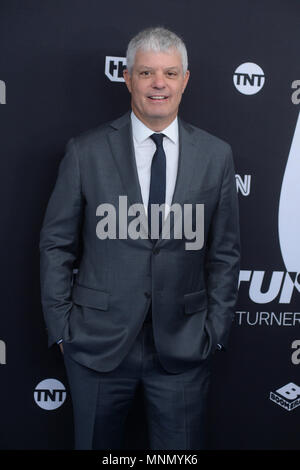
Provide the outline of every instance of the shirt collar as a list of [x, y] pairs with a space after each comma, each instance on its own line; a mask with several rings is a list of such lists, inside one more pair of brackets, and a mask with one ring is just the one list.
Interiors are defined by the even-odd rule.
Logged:
[[[138, 144], [140, 144], [152, 135], [154, 131], [147, 127], [141, 120], [137, 118], [137, 117], [132, 110], [131, 115], [132, 129], [133, 135], [136, 140]], [[161, 132], [176, 144], [177, 144], [178, 140], [178, 120], [177, 116], [168, 127], [161, 131]]]

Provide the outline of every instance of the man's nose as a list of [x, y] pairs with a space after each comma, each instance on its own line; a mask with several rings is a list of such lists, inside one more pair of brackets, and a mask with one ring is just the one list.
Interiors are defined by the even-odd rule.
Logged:
[[155, 74], [152, 81], [152, 86], [153, 88], [157, 88], [161, 89], [165, 87], [165, 85], [166, 85], [164, 76], [161, 74]]

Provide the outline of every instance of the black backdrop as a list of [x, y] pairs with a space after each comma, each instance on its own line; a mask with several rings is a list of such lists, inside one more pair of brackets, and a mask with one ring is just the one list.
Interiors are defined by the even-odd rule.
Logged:
[[[123, 58], [130, 38], [142, 28], [153, 25], [163, 25], [183, 36], [189, 53], [190, 80], [179, 112], [184, 119], [228, 141], [234, 151], [240, 207], [242, 247], [241, 279], [238, 303], [228, 353], [215, 356], [209, 419], [209, 448], [214, 449], [300, 449], [299, 432], [299, 389], [300, 335], [299, 280], [296, 275], [300, 268], [299, 246], [289, 234], [295, 234], [300, 227], [295, 203], [300, 197], [297, 181], [292, 178], [300, 169], [300, 134], [295, 131], [299, 112], [300, 93], [299, 46], [300, 4], [299, 0], [153, 0], [149, 2], [134, 0], [107, 2], [99, 0], [0, 0], [0, 61], [1, 237], [0, 398], [0, 449], [69, 449], [73, 447], [71, 402], [62, 358], [57, 347], [48, 349], [40, 301], [39, 270], [39, 234], [44, 213], [67, 141], [81, 132], [124, 113], [129, 107], [129, 95], [123, 82], [111, 80], [105, 73], [106, 60], [112, 77], [117, 78], [122, 66], [122, 60], [108, 57]], [[138, 449], [147, 448], [147, 437], [140, 392], [127, 422], [126, 447]], [[236, 69], [244, 63], [254, 63], [262, 69], [260, 81], [246, 64], [238, 88]], [[38, 386], [45, 379], [57, 379], [66, 389], [66, 393], [53, 394], [51, 382]], [[50, 410], [44, 409], [48, 402], [57, 408]], [[48, 389], [48, 393], [36, 392], [36, 388]]]

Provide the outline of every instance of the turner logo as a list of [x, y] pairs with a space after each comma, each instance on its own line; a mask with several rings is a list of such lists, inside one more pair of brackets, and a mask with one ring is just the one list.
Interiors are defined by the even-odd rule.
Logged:
[[0, 104], [6, 104], [6, 86], [4, 81], [0, 80]]
[[279, 271], [268, 272], [264, 271], [241, 270], [239, 276], [239, 287], [242, 282], [249, 284], [249, 298], [254, 302], [260, 304], [265, 304], [274, 301], [277, 297], [279, 303], [290, 303], [295, 289], [300, 291], [300, 273]]
[[55, 379], [45, 379], [38, 384], [35, 389], [34, 394], [34, 399], [37, 405], [42, 408], [46, 410], [53, 410], [59, 408], [64, 402], [66, 398], [66, 390], [63, 384], [59, 381]]
[[285, 410], [290, 411], [294, 409], [300, 405], [300, 387], [292, 382], [291, 382], [276, 390], [276, 392], [270, 392], [270, 397], [269, 395], [270, 400], [274, 402], [285, 409]]
[[233, 82], [237, 90], [241, 93], [247, 95], [252, 95], [258, 93], [262, 88], [265, 82], [265, 78], [264, 73], [260, 66], [254, 63], [248, 62], [242, 64], [238, 66], [233, 75]]
[[6, 345], [4, 341], [2, 340], [0, 340], [0, 366], [2, 363], [2, 365], [6, 364]]
[[123, 74], [123, 70], [126, 68], [126, 58], [122, 57], [106, 56], [105, 65], [105, 74], [109, 79], [110, 80], [116, 82], [124, 82]]

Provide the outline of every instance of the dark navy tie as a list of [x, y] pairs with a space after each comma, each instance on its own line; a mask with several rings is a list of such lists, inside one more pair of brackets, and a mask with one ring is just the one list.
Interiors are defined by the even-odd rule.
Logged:
[[[149, 193], [148, 212], [149, 235], [151, 238], [151, 231], [150, 233], [151, 223], [151, 204], [165, 204], [166, 180], [166, 156], [163, 147], [163, 140], [164, 134], [155, 133], [150, 136], [155, 143], [157, 148], [152, 160], [151, 171], [150, 189]], [[159, 233], [161, 233], [162, 225], [162, 215], [160, 212], [159, 217]]]

